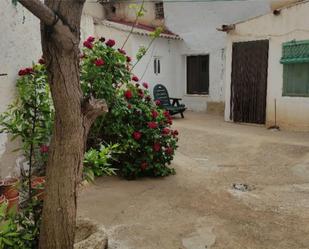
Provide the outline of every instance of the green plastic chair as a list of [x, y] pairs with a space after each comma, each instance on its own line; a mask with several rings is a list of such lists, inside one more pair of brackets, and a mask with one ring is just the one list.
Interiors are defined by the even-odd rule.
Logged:
[[180, 104], [181, 98], [170, 98], [167, 90], [165, 86], [161, 84], [156, 84], [153, 90], [154, 99], [160, 101], [160, 106], [166, 110], [172, 115], [180, 114], [183, 119], [184, 117], [184, 111], [187, 109], [184, 104]]

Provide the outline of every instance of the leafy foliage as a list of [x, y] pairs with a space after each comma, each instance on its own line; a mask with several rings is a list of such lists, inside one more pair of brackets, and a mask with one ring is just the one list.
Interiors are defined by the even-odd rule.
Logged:
[[34, 249], [38, 248], [39, 233], [39, 229], [41, 221], [42, 205], [42, 201], [33, 200], [27, 207], [17, 214], [6, 214], [6, 205], [0, 205], [0, 249]]
[[31, 159], [35, 167], [42, 169], [46, 162], [46, 158], [41, 155], [41, 146], [49, 143], [53, 124], [54, 115], [54, 111], [49, 88], [45, 66], [42, 64], [36, 64], [31, 68], [20, 69], [19, 74], [21, 77], [17, 80], [17, 97], [13, 103], [9, 105], [8, 110], [0, 115], [0, 124], [2, 128], [1, 132], [9, 133], [13, 135], [13, 139], [20, 138], [22, 142], [22, 149], [24, 156], [30, 161]]
[[112, 175], [116, 175], [116, 171], [117, 169], [111, 167], [111, 163], [115, 160], [113, 156], [119, 153], [118, 148], [119, 147], [116, 143], [115, 145], [111, 145], [107, 146], [101, 145], [99, 150], [92, 148], [85, 153], [84, 162], [84, 178], [88, 181], [94, 181], [94, 178], [106, 175], [108, 176]]

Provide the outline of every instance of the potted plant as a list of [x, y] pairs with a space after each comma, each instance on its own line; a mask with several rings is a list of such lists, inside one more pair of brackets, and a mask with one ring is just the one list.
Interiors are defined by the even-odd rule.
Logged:
[[5, 204], [7, 201], [4, 195], [2, 193], [0, 196], [0, 207], [4, 206], [2, 205]]
[[31, 186], [34, 192], [34, 197], [35, 197], [39, 200], [43, 200], [44, 196], [45, 183], [46, 182], [45, 177], [45, 176], [41, 176], [43, 177], [35, 177], [31, 182]]
[[16, 178], [12, 177], [8, 177], [3, 180], [1, 185], [2, 191], [2, 192], [7, 199], [13, 198], [19, 195], [18, 186], [19, 180]]
[[5, 198], [7, 201], [8, 202], [7, 209], [8, 212], [13, 211], [18, 211], [19, 197], [19, 193], [18, 186], [19, 182], [18, 178], [10, 177], [6, 177], [2, 182], [1, 186], [3, 195], [5, 196]]

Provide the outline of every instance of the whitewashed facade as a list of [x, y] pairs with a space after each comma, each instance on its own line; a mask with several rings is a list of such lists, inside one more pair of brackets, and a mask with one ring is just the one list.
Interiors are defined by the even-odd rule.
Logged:
[[[235, 29], [229, 33], [227, 42], [226, 63], [226, 94], [225, 101], [230, 104], [231, 92], [232, 52], [233, 43], [237, 42], [265, 40], [269, 40], [269, 49], [268, 68], [267, 87], [266, 110], [266, 126], [273, 126], [275, 123], [275, 106], [274, 102], [276, 99], [276, 106], [277, 124], [281, 129], [285, 129], [303, 131], [309, 131], [309, 97], [283, 96], [283, 65], [280, 61], [283, 55], [282, 50], [282, 45], [287, 42], [294, 41], [305, 41], [309, 42], [309, 24], [308, 20], [309, 6], [309, 2], [306, 1], [284, 8], [276, 15], [272, 13], [250, 20], [236, 24]], [[230, 106], [228, 103], [225, 110], [225, 120], [230, 122]]]
[[[235, 1], [193, 2], [170, 2], [166, 1], [164, 4], [165, 18], [165, 25], [173, 32], [179, 35], [184, 40], [180, 47], [180, 52], [178, 65], [180, 74], [176, 75], [177, 86], [172, 87], [177, 89], [178, 94], [184, 101], [189, 108], [196, 111], [205, 111], [210, 109], [215, 112], [223, 114], [225, 97], [225, 88], [224, 84], [225, 80], [225, 60], [226, 34], [215, 30], [222, 25], [248, 19], [268, 12], [270, 8], [269, 1]], [[187, 94], [187, 82], [186, 61], [187, 57], [192, 55], [209, 55], [209, 94]]]

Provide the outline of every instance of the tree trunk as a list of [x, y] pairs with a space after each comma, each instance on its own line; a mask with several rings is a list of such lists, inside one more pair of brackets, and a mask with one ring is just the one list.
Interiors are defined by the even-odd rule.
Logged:
[[77, 189], [79, 168], [82, 168], [82, 163], [84, 151], [84, 139], [85, 135], [84, 118], [82, 111], [82, 93], [80, 85], [79, 59], [80, 23], [83, 4], [81, 1], [73, 0], [60, 1], [54, 0], [46, 0], [45, 4], [59, 16], [64, 24], [65, 24], [61, 30], [55, 30], [52, 26], [41, 23], [41, 32], [43, 55], [46, 61], [51, 91], [55, 109], [55, 120], [53, 134], [51, 142], [49, 158], [46, 173], [47, 177], [46, 196], [44, 202], [40, 241], [40, 249], [69, 249], [73, 248], [75, 230]]
[[80, 24], [83, 6], [85, 0], [45, 0], [45, 5], [39, 0], [17, 0], [26, 8], [41, 20], [41, 36], [43, 53], [46, 63], [51, 91], [55, 109], [55, 121], [46, 174], [47, 179], [46, 194], [44, 201], [39, 249], [73, 249], [75, 235], [77, 186], [81, 178], [82, 166], [85, 144], [90, 127], [97, 117], [107, 111], [107, 107], [104, 101], [92, 99], [84, 99], [80, 85], [79, 56], [80, 30]]

